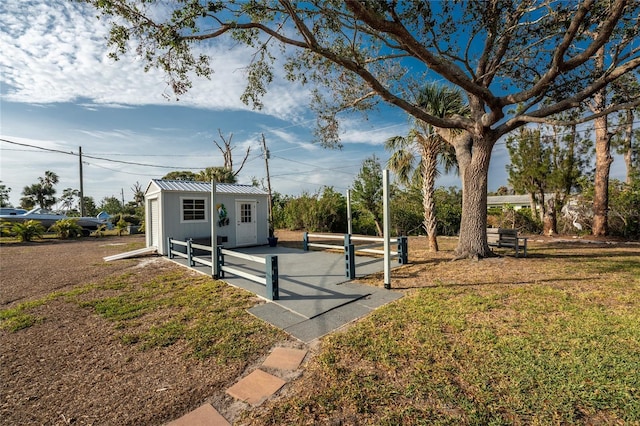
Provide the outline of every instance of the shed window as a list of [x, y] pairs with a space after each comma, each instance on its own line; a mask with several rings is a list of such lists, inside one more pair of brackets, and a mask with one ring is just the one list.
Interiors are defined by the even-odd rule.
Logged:
[[182, 221], [204, 221], [206, 218], [206, 204], [205, 199], [182, 199]]

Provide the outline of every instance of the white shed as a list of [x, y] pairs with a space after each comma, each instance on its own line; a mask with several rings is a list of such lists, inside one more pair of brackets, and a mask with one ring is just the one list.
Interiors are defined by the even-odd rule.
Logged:
[[217, 242], [227, 248], [268, 244], [269, 235], [268, 212], [268, 194], [261, 189], [248, 185], [217, 183], [215, 194], [215, 211], [212, 212], [211, 193], [211, 183], [204, 182], [154, 179], [149, 184], [145, 192], [145, 213], [146, 243], [147, 247], [155, 246], [160, 254], [167, 255], [167, 238], [185, 241], [190, 238], [210, 244], [212, 230], [212, 220], [216, 230]]

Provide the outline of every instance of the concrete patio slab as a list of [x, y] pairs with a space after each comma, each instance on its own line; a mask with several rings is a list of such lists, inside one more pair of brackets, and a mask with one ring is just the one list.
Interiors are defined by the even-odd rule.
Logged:
[[248, 403], [252, 405], [258, 405], [275, 393], [286, 383], [284, 380], [258, 369], [254, 371], [242, 379], [226, 391], [229, 395], [237, 399]]
[[231, 425], [214, 407], [209, 404], [205, 404], [197, 409], [167, 424], [167, 426], [229, 426]]
[[[373, 286], [357, 284], [347, 280], [344, 254], [325, 251], [304, 251], [296, 248], [259, 246], [235, 249], [240, 252], [262, 257], [269, 255], [278, 255], [279, 287], [280, 298], [251, 308], [249, 312], [304, 342], [310, 342], [350, 322], [367, 314], [372, 310], [401, 297], [402, 293]], [[361, 277], [383, 271], [383, 259], [365, 256], [355, 256], [356, 276]], [[266, 289], [264, 285], [226, 273], [222, 280], [232, 285], [245, 289], [261, 297], [266, 298]], [[261, 276], [265, 276], [265, 265], [227, 256], [224, 264]], [[212, 274], [210, 266], [198, 265], [190, 268], [208, 275]], [[186, 259], [176, 258], [172, 261], [188, 266]], [[399, 265], [394, 260], [391, 267]]]
[[298, 368], [307, 354], [306, 350], [292, 348], [276, 347], [263, 363], [263, 367], [287, 371], [293, 371]]

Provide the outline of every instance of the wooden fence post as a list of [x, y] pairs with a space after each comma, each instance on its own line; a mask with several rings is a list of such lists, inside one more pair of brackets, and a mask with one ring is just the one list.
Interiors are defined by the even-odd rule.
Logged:
[[279, 300], [279, 293], [278, 270], [278, 265], [277, 256], [267, 255], [266, 258], [266, 282], [267, 298], [270, 300]]
[[192, 240], [190, 237], [187, 241], [187, 258], [189, 266], [191, 267], [195, 266], [195, 263], [192, 258], [193, 258], [192, 247]]
[[216, 279], [224, 278], [224, 270], [223, 272], [222, 267], [224, 264], [224, 256], [222, 252], [222, 246], [215, 245], [215, 261], [217, 265], [217, 276], [214, 276], [215, 280]]
[[408, 262], [408, 238], [405, 236], [401, 236], [403, 237], [398, 237], [397, 241], [398, 247], [397, 249], [398, 253], [398, 260], [400, 264], [407, 264]]
[[345, 234], [344, 239], [344, 246], [346, 269], [346, 277], [351, 280], [356, 278], [355, 273], [355, 248], [351, 241], [351, 234]]

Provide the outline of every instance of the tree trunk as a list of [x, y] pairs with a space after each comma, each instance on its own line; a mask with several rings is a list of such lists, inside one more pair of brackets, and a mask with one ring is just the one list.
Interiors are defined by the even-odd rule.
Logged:
[[557, 234], [557, 218], [555, 209], [553, 205], [553, 200], [548, 200], [548, 205], [546, 205], [543, 221], [543, 235], [551, 236]]
[[434, 142], [435, 138], [432, 137], [425, 141], [421, 145], [422, 165], [421, 163], [422, 181], [423, 209], [424, 213], [424, 224], [425, 230], [428, 236], [429, 246], [430, 252], [438, 252], [437, 235], [437, 221], [435, 211], [434, 189], [437, 171], [437, 161], [439, 141], [434, 147]]
[[626, 168], [626, 178], [625, 182], [630, 185], [632, 182], [632, 177], [633, 165], [632, 161], [633, 157], [633, 121], [634, 117], [633, 110], [630, 109], [626, 111], [625, 136], [625, 149], [623, 155], [624, 160]]
[[[592, 230], [593, 236], [606, 236], [608, 233], [608, 187], [610, 170], [610, 166], [613, 160], [610, 153], [610, 143], [611, 135], [608, 134], [608, 120], [606, 115], [595, 119], [594, 123], [595, 127], [596, 141], [596, 162], [594, 182], [593, 225]], [[595, 94], [592, 110], [595, 114], [602, 111], [606, 108], [606, 92], [604, 88]], [[597, 61], [597, 68], [604, 69], [604, 48], [598, 50], [596, 61]]]
[[595, 120], [596, 138], [596, 165], [594, 185], [594, 198], [593, 209], [594, 213], [592, 234], [595, 236], [606, 236], [608, 233], [608, 210], [609, 198], [608, 190], [610, 166], [613, 161], [610, 152], [610, 136], [607, 131], [607, 117], [602, 117]]
[[[532, 214], [533, 219], [538, 217], [538, 211], [537, 207], [535, 193], [530, 191], [529, 195], [530, 201], [530, 207]], [[541, 219], [542, 221], [542, 216]]]
[[461, 224], [458, 245], [454, 252], [456, 259], [469, 258], [481, 258], [488, 257], [493, 254], [488, 246], [486, 233], [487, 223], [487, 198], [488, 172], [492, 147], [495, 141], [486, 136], [482, 139], [477, 139], [472, 143], [471, 135], [466, 133], [457, 138], [454, 144], [462, 181], [462, 196], [463, 194]]
[[383, 236], [382, 225], [379, 220], [375, 219], [374, 218], [374, 222], [376, 227], [377, 236], [380, 237], [382, 237]]
[[437, 241], [437, 234], [433, 233], [435, 234], [432, 234], [428, 235], [428, 239], [429, 247], [430, 252], [435, 252], [439, 251], [439, 249]]
[[544, 223], [545, 218], [547, 211], [546, 201], [544, 189], [543, 191], [542, 187], [539, 191], [540, 212], [540, 221]]

